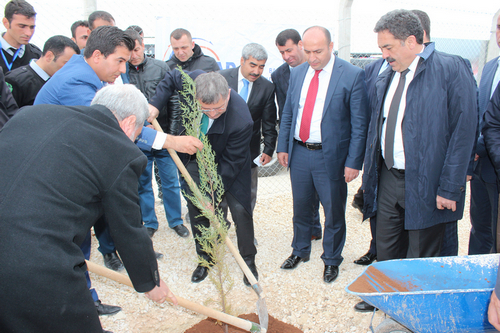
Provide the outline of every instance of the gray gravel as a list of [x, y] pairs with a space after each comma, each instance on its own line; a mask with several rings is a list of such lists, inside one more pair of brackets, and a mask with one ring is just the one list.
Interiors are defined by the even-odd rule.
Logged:
[[[347, 238], [343, 253], [344, 261], [340, 267], [340, 274], [337, 280], [330, 284], [323, 283], [322, 277], [324, 266], [320, 256], [322, 252], [321, 241], [314, 241], [310, 261], [299, 265], [294, 271], [280, 270], [280, 265], [291, 254], [292, 228], [292, 202], [287, 173], [280, 176], [259, 179], [259, 195], [254, 214], [255, 231], [258, 242], [257, 266], [259, 271], [259, 281], [265, 292], [269, 314], [308, 333], [359, 332], [368, 332], [372, 315], [354, 312], [353, 307], [359, 299], [345, 292], [344, 288], [366, 269], [352, 262], [368, 250], [370, 237], [369, 222], [361, 223], [361, 214], [349, 205], [361, 182], [360, 177], [349, 184], [349, 195], [347, 205]], [[121, 306], [124, 310], [115, 315], [100, 317], [103, 327], [114, 332], [183, 332], [205, 317], [180, 307], [173, 307], [168, 304], [158, 305], [130, 288], [92, 274], [92, 281], [103, 303]], [[169, 228], [164, 216], [163, 207], [157, 199], [157, 212], [161, 226], [153, 238], [155, 249], [166, 256], [159, 261], [160, 275], [175, 294], [203, 305], [216, 293], [208, 279], [198, 284], [190, 283], [191, 274], [196, 266], [195, 250], [192, 236], [186, 239], [181, 238]], [[227, 257], [235, 284], [229, 297], [236, 315], [256, 311], [257, 295], [242, 283], [243, 274], [229, 253]], [[470, 226], [468, 208], [469, 196], [463, 220], [459, 221], [460, 255], [466, 255]], [[94, 236], [91, 260], [102, 265], [102, 257], [97, 250], [97, 242]], [[375, 327], [385, 318], [379, 310], [372, 321]], [[235, 228], [231, 228], [229, 235], [236, 245]]]

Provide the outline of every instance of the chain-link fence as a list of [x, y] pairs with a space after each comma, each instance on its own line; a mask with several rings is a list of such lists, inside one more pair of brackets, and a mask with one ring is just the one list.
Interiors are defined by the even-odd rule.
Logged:
[[[36, 31], [31, 41], [42, 49], [45, 40], [54, 35], [60, 34], [70, 37], [70, 27], [73, 22], [87, 18], [89, 13], [94, 10], [106, 10], [114, 16], [117, 26], [124, 29], [131, 25], [139, 25], [144, 29], [148, 53], [155, 54], [154, 46], [158, 44], [160, 39], [165, 41], [172, 29], [179, 27], [187, 28], [199, 40], [207, 40], [212, 44], [213, 54], [208, 54], [217, 59], [221, 68], [236, 66], [240, 63], [238, 53], [247, 42], [259, 42], [267, 49], [269, 56], [264, 76], [269, 78], [271, 72], [283, 62], [274, 44], [274, 37], [283, 29], [292, 27], [302, 32], [306, 26], [321, 25], [327, 27], [333, 34], [335, 49], [338, 45], [338, 38], [336, 34], [345, 22], [350, 23], [349, 45], [352, 64], [363, 68], [370, 62], [381, 56], [373, 29], [378, 19], [388, 11], [399, 8], [415, 9], [416, 6], [429, 14], [431, 21], [431, 39], [436, 42], [436, 48], [441, 51], [460, 55], [469, 60], [477, 80], [486, 61], [486, 53], [490, 36], [492, 19], [499, 5], [493, 1], [480, 2], [472, 4], [464, 0], [444, 0], [439, 2], [428, 0], [423, 0], [417, 3], [407, 0], [382, 0], [378, 1], [358, 0], [342, 0], [320, 3], [321, 10], [303, 3], [295, 4], [281, 0], [266, 3], [265, 8], [257, 7], [253, 4], [237, 3], [227, 0], [221, 0], [210, 3], [194, 0], [187, 2], [176, 2], [157, 0], [142, 2], [126, 0], [29, 0], [37, 12]], [[259, 170], [260, 181], [259, 192], [278, 193], [291, 190], [288, 173], [274, 157], [271, 163]], [[350, 1], [352, 5], [351, 15], [348, 21], [339, 21], [340, 6]], [[232, 55], [230, 59], [223, 55], [229, 49], [236, 49], [236, 56]], [[0, 0], [3, 7], [8, 1]]]

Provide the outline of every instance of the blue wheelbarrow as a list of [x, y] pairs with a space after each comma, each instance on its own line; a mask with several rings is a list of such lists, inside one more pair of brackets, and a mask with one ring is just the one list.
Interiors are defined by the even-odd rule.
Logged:
[[499, 261], [499, 254], [470, 256], [393, 260], [375, 263], [371, 265], [355, 280], [346, 287], [347, 292], [357, 296], [377, 308], [409, 330], [380, 330], [377, 332], [412, 332], [416, 333], [459, 332], [467, 333], [482, 332], [499, 332], [488, 322], [487, 313], [490, 297], [495, 285]]

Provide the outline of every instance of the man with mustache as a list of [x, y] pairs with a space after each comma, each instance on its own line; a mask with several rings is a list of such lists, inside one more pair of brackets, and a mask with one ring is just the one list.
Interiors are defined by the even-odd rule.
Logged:
[[[252, 161], [260, 155], [259, 162], [264, 165], [270, 162], [275, 149], [277, 136], [276, 125], [276, 121], [277, 113], [275, 101], [275, 90], [273, 84], [265, 78], [262, 75], [268, 56], [264, 47], [256, 43], [251, 43], [244, 46], [239, 67], [220, 71], [220, 73], [227, 81], [231, 89], [235, 90], [247, 103], [254, 122], [252, 137], [250, 144], [251, 157]], [[251, 190], [251, 208], [253, 212], [256, 203], [258, 174], [258, 165], [252, 162], [252, 168], [251, 177], [252, 181]], [[264, 142], [264, 149], [261, 155], [260, 143], [263, 136]]]
[[382, 261], [390, 259], [432, 257], [440, 254], [446, 223], [462, 218], [465, 199], [466, 176], [476, 134], [477, 114], [475, 82], [468, 64], [460, 57], [435, 51], [434, 43], [424, 44], [424, 31], [418, 17], [409, 10], [395, 10], [384, 15], [377, 23], [374, 30], [378, 35], [378, 43], [384, 57], [392, 68], [383, 72], [376, 81], [371, 103], [372, 113], [367, 145], [363, 179], [363, 188], [365, 192], [365, 213], [369, 216], [377, 214], [376, 238], [377, 260]]
[[5, 5], [5, 16], [2, 21], [4, 26], [7, 30], [0, 38], [2, 56], [0, 60], [0, 64], [4, 73], [25, 65], [28, 65], [31, 59], [37, 59], [41, 57], [42, 51], [36, 46], [29, 42], [33, 35], [35, 30], [35, 19], [36, 13], [31, 5], [27, 2], [23, 0], [13, 0]]

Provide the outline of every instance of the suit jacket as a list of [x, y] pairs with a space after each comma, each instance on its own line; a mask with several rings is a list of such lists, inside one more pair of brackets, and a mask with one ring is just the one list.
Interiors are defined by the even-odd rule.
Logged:
[[[253, 125], [253, 121], [245, 101], [240, 97], [236, 91], [231, 90], [228, 105], [225, 113], [215, 120], [207, 133], [208, 139], [215, 154], [215, 161], [218, 165], [218, 171], [222, 179], [224, 185], [225, 191], [229, 191], [246, 209], [251, 214], [250, 202], [251, 174], [251, 159], [249, 147]], [[181, 74], [177, 69], [166, 73], [165, 78], [158, 84], [155, 96], [151, 99], [150, 103], [159, 109], [167, 103], [171, 95], [176, 91], [182, 90], [183, 80]], [[194, 79], [199, 75], [203, 73], [200, 69], [188, 74]], [[189, 160], [190, 156], [185, 154], [179, 154], [184, 163]], [[182, 127], [181, 134], [185, 131]]]
[[33, 105], [37, 94], [46, 82], [41, 76], [36, 73], [30, 65], [26, 65], [15, 69], [7, 73], [4, 80], [12, 86], [12, 94], [17, 103], [20, 108], [27, 105]]
[[275, 86], [276, 93], [276, 97], [278, 104], [279, 120], [280, 122], [282, 118], [282, 114], [286, 100], [287, 92], [289, 86], [290, 74], [290, 66], [285, 62], [274, 71], [271, 75], [272, 81]]
[[[480, 130], [482, 130], [484, 114], [490, 100], [492, 84], [498, 65], [498, 61], [499, 57], [497, 57], [488, 62], [483, 68], [482, 77], [479, 86], [478, 105], [479, 103], [479, 114]], [[496, 183], [496, 176], [494, 167], [491, 159], [487, 153], [485, 148], [484, 137], [480, 135], [477, 142], [476, 153], [480, 156], [481, 162], [481, 178], [488, 183]]]
[[[405, 151], [405, 229], [410, 230], [424, 229], [441, 223], [462, 219], [465, 197], [466, 175], [476, 135], [477, 116], [475, 80], [469, 67], [461, 57], [439, 52], [434, 49], [434, 43], [430, 43], [420, 55], [420, 60], [413, 79], [408, 87], [406, 95], [406, 105], [403, 123], [403, 139]], [[386, 93], [395, 71], [386, 70], [379, 77], [375, 85], [376, 100], [372, 104], [372, 119], [368, 133], [366, 157], [363, 178], [363, 188], [365, 192], [365, 217], [373, 216], [377, 209], [377, 194], [380, 169], [383, 163], [381, 155], [380, 138], [383, 119], [383, 106]], [[436, 206], [436, 195], [458, 202], [456, 212], [447, 209], [439, 210]]]
[[[364, 80], [364, 71], [335, 56], [332, 74], [326, 96], [321, 125], [322, 145], [322, 152], [324, 156], [325, 166], [331, 180], [339, 180], [344, 178], [344, 167], [361, 170], [365, 151], [366, 133], [369, 121], [369, 112], [366, 87]], [[293, 150], [293, 141], [298, 112], [301, 91], [304, 79], [310, 64], [306, 62], [293, 70], [291, 74], [290, 85], [283, 113], [283, 118], [280, 125], [280, 129], [277, 152], [288, 152], [289, 167]]]
[[[146, 157], [123, 132], [113, 114], [103, 106], [73, 107], [49, 105], [24, 107], [0, 132], [0, 210], [0, 231], [3, 236], [0, 246], [1, 255], [0, 286], [0, 331], [14, 331], [33, 332], [43, 330], [64, 332], [97, 331], [100, 325], [93, 301], [86, 285], [84, 256], [80, 247], [88, 232], [101, 215], [106, 215], [110, 233], [136, 290], [140, 292], [149, 291], [159, 284], [158, 270], [152, 244], [142, 223], [137, 186], [139, 178], [147, 163]], [[19, 301], [28, 298], [29, 302]]]
[[[273, 84], [261, 75], [253, 84], [250, 94], [247, 99], [247, 104], [254, 122], [252, 137], [250, 144], [251, 158], [254, 159], [260, 154], [260, 147], [261, 137], [264, 136], [264, 147], [263, 152], [268, 155], [272, 156], [276, 146], [277, 133], [276, 128], [276, 120], [277, 112], [275, 102], [275, 90]], [[238, 79], [239, 67], [220, 71], [219, 73], [226, 78], [229, 86], [232, 90], [238, 92]], [[256, 166], [252, 161], [252, 167]]]

